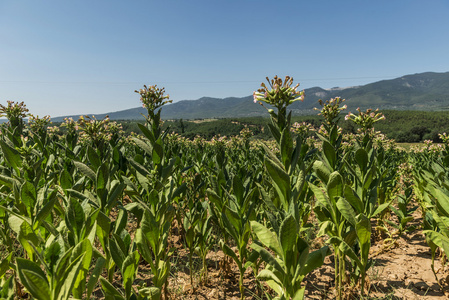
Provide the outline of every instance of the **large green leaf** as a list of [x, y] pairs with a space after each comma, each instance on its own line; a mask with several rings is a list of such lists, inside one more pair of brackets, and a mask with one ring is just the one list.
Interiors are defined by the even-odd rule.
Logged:
[[107, 280], [101, 276], [100, 277], [100, 281], [104, 295], [105, 295], [105, 299], [112, 300], [125, 300], [125, 297], [110, 283]]
[[94, 269], [93, 269], [88, 281], [87, 286], [86, 298], [90, 299], [90, 295], [91, 295], [100, 277], [101, 272], [103, 271], [103, 267], [106, 261], [103, 257], [99, 257], [96, 262]]
[[345, 186], [345, 188], [344, 192], [345, 198], [354, 208], [358, 213], [364, 212], [364, 205], [362, 201], [357, 194], [350, 186]]
[[11, 147], [6, 143], [2, 140], [0, 140], [0, 145], [4, 156], [7, 162], [10, 166], [14, 168], [14, 169], [19, 176], [20, 173], [20, 169], [22, 166], [22, 159], [19, 152], [15, 149]]
[[336, 158], [336, 152], [334, 148], [328, 141], [324, 140], [323, 143], [323, 150], [324, 156], [329, 166], [332, 170], [335, 170]]
[[73, 286], [73, 296], [81, 299], [85, 290], [86, 284], [87, 274], [89, 270], [93, 254], [93, 251], [91, 243], [88, 239], [84, 239], [84, 240], [75, 246], [72, 252], [72, 260], [79, 256], [84, 254], [81, 264], [79, 272]]
[[293, 251], [293, 249], [296, 244], [297, 239], [299, 231], [297, 222], [292, 215], [288, 215], [286, 219], [284, 219], [280, 227], [279, 238], [280, 243], [283, 251], [283, 256], [285, 261], [288, 258], [286, 253]]
[[281, 281], [279, 279], [271, 270], [265, 269], [259, 272], [257, 276], [257, 279], [264, 281], [273, 281], [279, 286], [279, 290], [281, 290], [281, 288], [283, 285]]
[[368, 163], [368, 154], [365, 149], [361, 148], [360, 148], [356, 151], [355, 155], [355, 159], [359, 167], [362, 171], [362, 172], [366, 171]]
[[292, 153], [293, 149], [293, 141], [291, 137], [290, 128], [285, 127], [282, 132], [280, 142], [280, 147], [281, 157], [283, 164], [287, 170], [289, 169], [291, 162]]
[[[58, 199], [56, 195], [58, 191], [54, 190], [48, 197], [48, 201], [43, 207], [39, 208], [41, 209], [37, 212], [35, 220], [36, 222], [35, 226], [40, 224], [52, 211], [57, 199]], [[36, 229], [37, 229], [37, 227], [33, 228]]]
[[88, 146], [87, 151], [87, 155], [90, 163], [93, 168], [94, 172], [95, 171], [99, 168], [101, 164], [101, 160], [99, 156], [95, 150], [90, 146]]
[[321, 161], [315, 161], [313, 164], [313, 169], [317, 175], [320, 180], [325, 184], [329, 181], [330, 173], [331, 175], [331, 170]]
[[312, 271], [320, 267], [321, 267], [324, 262], [325, 257], [330, 254], [330, 250], [328, 246], [326, 246], [314, 251], [310, 253], [309, 254], [307, 258], [306, 262], [304, 266], [301, 270], [300, 275], [304, 276], [311, 272]]
[[275, 233], [256, 221], [250, 221], [252, 229], [261, 243], [272, 250], [277, 254], [280, 255], [283, 253], [282, 248]]
[[337, 197], [342, 197], [343, 195], [344, 187], [344, 183], [343, 178], [340, 174], [340, 173], [336, 171], [332, 173], [331, 173], [329, 177], [329, 180], [327, 184], [327, 189], [328, 195], [331, 200], [335, 202]]
[[63, 169], [60, 174], [59, 180], [61, 186], [64, 190], [72, 188], [73, 184], [73, 179], [69, 172], [65, 169]]
[[356, 216], [352, 207], [350, 204], [345, 198], [339, 197], [337, 201], [336, 205], [338, 209], [345, 219], [353, 226], [357, 225], [356, 224], [356, 221], [355, 216]]
[[163, 159], [164, 152], [162, 144], [162, 142], [159, 138], [153, 146], [152, 157], [154, 165], [160, 165]]
[[356, 228], [357, 236], [361, 250], [361, 253], [362, 263], [366, 264], [368, 258], [370, 246], [371, 232], [371, 226], [370, 219], [365, 216], [366, 215], [361, 214], [357, 216], [357, 221]]
[[10, 252], [8, 256], [3, 259], [0, 264], [0, 280], [3, 277], [7, 270], [9, 270], [10, 266], [10, 263], [12, 258], [13, 252]]
[[77, 161], [73, 161], [73, 162], [76, 167], [82, 174], [90, 179], [94, 184], [96, 181], [96, 176], [94, 171], [89, 167], [85, 164], [81, 162]]
[[121, 267], [123, 279], [123, 284], [125, 288], [125, 295], [127, 299], [129, 299], [131, 295], [133, 280], [134, 282], [136, 272], [138, 267], [140, 256], [137, 250], [128, 255], [125, 259], [122, 266]]
[[47, 300], [51, 299], [49, 284], [45, 274], [42, 270], [39, 265], [29, 260], [21, 258], [16, 258], [17, 272], [22, 283], [27, 289], [36, 299], [43, 300]]
[[80, 203], [74, 198], [70, 198], [69, 205], [66, 212], [65, 221], [68, 228], [72, 233], [71, 239], [72, 239], [77, 243], [79, 242], [78, 238], [80, 238], [80, 234], [83, 227], [85, 223], [85, 213]]
[[435, 188], [434, 187], [430, 188], [433, 197], [434, 196], [436, 200], [436, 203], [439, 209], [445, 216], [449, 217], [449, 196], [440, 189], [442, 188], [437, 187]]
[[152, 155], [152, 147], [147, 143], [138, 138], [134, 137], [132, 137], [132, 139], [136, 144], [139, 148], [143, 149], [148, 155]]
[[71, 262], [65, 270], [63, 277], [59, 277], [55, 280], [57, 280], [57, 288], [53, 290], [54, 299], [67, 300], [71, 294], [72, 289], [75, 283], [85, 255], [84, 253], [72, 260], [71, 258]]
[[39, 247], [40, 243], [40, 239], [39, 238], [33, 230], [31, 226], [28, 222], [25, 221], [21, 223], [19, 232], [18, 237], [18, 239], [24, 248], [26, 250], [29, 257], [33, 257], [34, 249], [30, 244], [31, 242], [34, 246]]
[[323, 190], [316, 186], [311, 183], [309, 183], [309, 186], [312, 191], [313, 192], [316, 199], [319, 204], [328, 210], [328, 212], [332, 214], [335, 219], [335, 214], [333, 206], [330, 201], [327, 197], [323, 191]]
[[391, 202], [387, 202], [385, 203], [384, 203], [378, 206], [371, 216], [370, 217], [372, 218], [376, 216], [385, 210], [389, 207], [390, 207]]
[[28, 216], [32, 217], [34, 214], [34, 210], [37, 197], [36, 189], [32, 183], [28, 181], [25, 181], [21, 187], [21, 199], [27, 208]]
[[274, 162], [266, 157], [265, 160], [265, 165], [268, 172], [273, 181], [273, 185], [283, 206], [285, 210], [288, 210], [290, 199], [290, 178], [287, 173]]
[[286, 272], [280, 262], [268, 251], [266, 249], [255, 243], [254, 243], [252, 244], [251, 245], [251, 249], [252, 248], [260, 254], [261, 259], [276, 270], [281, 278], [279, 278], [281, 282], [283, 282], [286, 275]]

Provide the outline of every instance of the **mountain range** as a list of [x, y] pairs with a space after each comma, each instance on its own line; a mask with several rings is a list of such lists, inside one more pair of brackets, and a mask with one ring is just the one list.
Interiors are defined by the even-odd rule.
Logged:
[[[296, 102], [289, 107], [295, 115], [306, 115], [315, 114], [313, 107], [319, 107], [318, 99], [327, 100], [337, 97], [344, 98], [349, 110], [355, 110], [358, 106], [362, 109], [372, 108], [399, 110], [423, 110], [428, 111], [445, 110], [449, 108], [449, 72], [443, 73], [428, 72], [404, 76], [389, 80], [384, 80], [360, 86], [325, 89], [318, 87], [305, 89], [305, 100], [301, 102]], [[202, 97], [196, 100], [184, 100], [163, 106], [162, 113], [162, 119], [193, 119], [238, 117], [267, 116], [266, 108], [254, 103], [252, 95], [239, 98], [235, 97], [221, 98]], [[142, 114], [146, 114], [146, 110], [140, 107], [102, 114], [96, 114], [97, 119], [103, 118], [107, 115], [113, 120], [134, 120], [143, 119]], [[64, 116], [51, 119], [55, 122], [60, 122], [66, 117], [72, 117], [76, 120], [80, 116]]]

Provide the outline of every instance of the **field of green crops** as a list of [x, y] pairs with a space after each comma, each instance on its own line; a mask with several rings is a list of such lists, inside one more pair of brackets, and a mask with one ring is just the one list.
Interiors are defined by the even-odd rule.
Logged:
[[[10, 121], [1, 125], [0, 148], [0, 299], [171, 299], [177, 297], [168, 281], [175, 264], [173, 258], [179, 250], [172, 242], [175, 234], [188, 258], [185, 264], [189, 269], [190, 293], [195, 296], [195, 288], [209, 282], [207, 255], [218, 249], [224, 254], [220, 269], [224, 274], [230, 264], [238, 269], [238, 288], [242, 299], [303, 299], [306, 292], [304, 281], [308, 274], [321, 267], [326, 257], [332, 257], [334, 272], [332, 291], [334, 298], [343, 299], [352, 291], [350, 300], [369, 297], [370, 287], [368, 275], [373, 263], [370, 250], [375, 236], [382, 236], [384, 248], [392, 247], [403, 234], [414, 230], [412, 212], [422, 210], [423, 220], [421, 225], [434, 261], [449, 256], [449, 137], [441, 134], [442, 144], [425, 143], [422, 147], [405, 150], [373, 129], [373, 124], [385, 118], [380, 112], [371, 110], [348, 114], [345, 119], [359, 127], [358, 134], [347, 134], [336, 124], [345, 108], [341, 98], [320, 101], [319, 113], [325, 118], [321, 126], [313, 135], [308, 124], [292, 124], [288, 106], [295, 101], [302, 101], [304, 96], [288, 77], [284, 80], [275, 77], [254, 94], [254, 102], [271, 104], [276, 110], [269, 109], [271, 142], [253, 141], [249, 129], [243, 129], [239, 136], [189, 140], [162, 130], [161, 109], [169, 101], [163, 89], [152, 86], [137, 91], [148, 113], [145, 124], [139, 124], [140, 135], [123, 136], [119, 123], [81, 116], [77, 121], [68, 119], [59, 127], [52, 127], [49, 119], [30, 116], [24, 104], [10, 101], [0, 107], [0, 114]], [[244, 279], [249, 275], [257, 284], [250, 289]], [[22, 121], [29, 115], [29, 123]]]

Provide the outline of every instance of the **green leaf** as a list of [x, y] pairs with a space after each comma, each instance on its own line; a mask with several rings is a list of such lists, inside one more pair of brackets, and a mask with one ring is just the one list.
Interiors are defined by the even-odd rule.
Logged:
[[261, 243], [272, 250], [278, 255], [282, 255], [283, 252], [281, 246], [275, 233], [271, 231], [267, 228], [261, 224], [256, 221], [250, 221], [252, 229]]
[[76, 244], [79, 242], [80, 234], [85, 222], [85, 213], [82, 207], [79, 202], [75, 199], [74, 198], [70, 198], [69, 206], [68, 207], [66, 212], [65, 221], [67, 226], [72, 233]]
[[245, 190], [242, 181], [236, 176], [234, 176], [232, 181], [233, 193], [234, 194], [236, 198], [238, 203], [241, 204], [243, 203], [244, 194]]
[[104, 278], [101, 275], [100, 277], [100, 281], [104, 295], [105, 295], [105, 299], [121, 300], [125, 300], [125, 297], [110, 283]]
[[97, 219], [96, 233], [104, 250], [107, 251], [108, 249], [107, 245], [108, 245], [111, 221], [110, 220], [104, 213], [100, 211], [98, 214]]
[[241, 267], [241, 263], [239, 259], [233, 250], [221, 240], [220, 243], [220, 245], [224, 253], [233, 259], [239, 267], [240, 269]]
[[84, 258], [85, 254], [82, 254], [75, 258], [67, 268], [64, 273], [64, 276], [61, 278], [57, 278], [57, 286], [58, 288], [53, 291], [55, 297], [53, 298], [56, 299], [67, 300], [71, 293], [73, 287], [75, 283]]
[[391, 202], [388, 202], [384, 203], [378, 206], [377, 208], [372, 215], [373, 216], [369, 216], [372, 218], [376, 216], [382, 212], [390, 206]]
[[437, 205], [439, 209], [439, 210], [443, 212], [445, 216], [449, 217], [449, 196], [445, 193], [439, 188], [438, 187], [436, 188], [431, 188], [431, 192], [434, 197], [435, 197]]
[[296, 221], [293, 217], [292, 215], [288, 215], [286, 219], [284, 219], [280, 227], [279, 239], [281, 246], [283, 250], [283, 256], [284, 260], [287, 259], [287, 254], [289, 251], [293, 251], [294, 246], [296, 245], [296, 241], [298, 236], [298, 225]]
[[329, 168], [321, 161], [315, 161], [313, 164], [313, 169], [317, 175], [320, 180], [325, 184], [327, 184], [328, 183], [331, 172]]
[[7, 270], [9, 270], [10, 266], [10, 263], [12, 258], [13, 252], [10, 252], [8, 256], [3, 259], [2, 260], [0, 264], [0, 280], [3, 277]]
[[274, 162], [271, 160], [265, 157], [265, 165], [268, 172], [273, 181], [273, 185], [279, 197], [284, 209], [288, 210], [290, 199], [290, 178], [287, 173]]
[[161, 289], [157, 287], [145, 287], [140, 289], [139, 290], [139, 296], [144, 297], [148, 297], [143, 299], [154, 300], [160, 300], [161, 298]]
[[357, 265], [360, 269], [364, 269], [360, 260], [357, 256], [354, 251], [346, 242], [341, 240], [340, 245], [339, 243], [339, 248], [342, 252], [353, 260]]
[[18, 239], [26, 251], [29, 256], [29, 257], [33, 257], [34, 250], [30, 244], [31, 243], [37, 247], [40, 245], [40, 241], [38, 236], [36, 235], [31, 226], [28, 222], [23, 222], [20, 226], [20, 230], [18, 235]]
[[263, 281], [268, 281], [272, 280], [273, 281], [281, 287], [283, 286], [282, 282], [279, 279], [273, 272], [267, 269], [264, 269], [259, 272], [257, 276], [257, 279]]
[[362, 171], [363, 172], [367, 169], [368, 161], [368, 153], [363, 148], [359, 148], [356, 152], [355, 155], [355, 159], [359, 167]]
[[98, 281], [103, 270], [103, 267], [106, 261], [103, 257], [99, 257], [96, 262], [94, 269], [93, 269], [87, 285], [86, 299], [90, 299], [90, 295], [91, 295]]
[[90, 146], [88, 146], [87, 151], [87, 155], [90, 163], [93, 168], [94, 172], [95, 171], [99, 168], [101, 164], [101, 160], [99, 156], [95, 150]]
[[[57, 191], [55, 189], [48, 197], [49, 199], [47, 203], [37, 212], [36, 217], [36, 224], [39, 225], [52, 211], [57, 199], [58, 199], [56, 195]], [[36, 227], [33, 229], [37, 229]]]
[[336, 158], [336, 153], [334, 148], [328, 141], [324, 140], [323, 143], [323, 150], [324, 156], [329, 166], [332, 170], [335, 170]]
[[138, 123], [137, 124], [139, 128], [145, 136], [148, 140], [149, 139], [152, 144], [155, 142], [155, 139], [153, 134], [144, 124]]
[[134, 137], [132, 137], [132, 139], [139, 148], [144, 150], [148, 155], [152, 155], [153, 149], [152, 151], [152, 147], [149, 144], [142, 140], [138, 138]]
[[59, 180], [61, 186], [64, 190], [69, 189], [73, 186], [73, 179], [69, 172], [68, 173], [67, 169], [63, 169], [60, 174]]
[[21, 199], [27, 208], [28, 216], [33, 217], [34, 213], [34, 210], [37, 197], [36, 189], [32, 183], [28, 181], [25, 181], [21, 187]]
[[116, 203], [122, 195], [125, 188], [126, 188], [126, 184], [124, 183], [121, 183], [114, 185], [111, 192], [110, 192], [107, 204], [107, 206], [106, 206], [108, 210], [112, 209], [115, 205]]
[[46, 300], [51, 299], [49, 284], [46, 278], [45, 274], [40, 267], [40, 266], [33, 262], [22, 258], [16, 258], [17, 272], [22, 283], [33, 296], [37, 299], [42, 300]]
[[89, 167], [83, 163], [82, 162], [74, 161], [73, 162], [75, 166], [83, 175], [87, 177], [94, 183], [96, 182], [96, 176], [94, 171]]
[[293, 140], [292, 140], [289, 128], [286, 127], [282, 132], [280, 142], [280, 147], [281, 157], [283, 164], [287, 170], [290, 167], [291, 159], [293, 148]]
[[345, 192], [344, 190], [345, 199], [354, 207], [358, 214], [364, 212], [364, 205], [363, 203], [355, 191], [354, 192], [350, 186], [345, 186]]
[[14, 169], [19, 176], [20, 173], [20, 169], [18, 169], [22, 167], [22, 160], [19, 152], [15, 149], [11, 147], [6, 143], [2, 140], [0, 140], [0, 146], [2, 150], [4, 157], [9, 165], [14, 168]]
[[304, 276], [311, 272], [312, 271], [320, 267], [321, 267], [324, 262], [325, 257], [330, 254], [330, 250], [328, 246], [326, 246], [319, 249], [310, 253], [309, 254], [307, 258], [306, 262], [304, 266], [301, 270], [300, 275]]
[[[104, 194], [107, 193], [106, 189], [108, 188], [109, 174], [109, 170], [106, 164], [101, 164], [99, 168], [97, 170], [96, 177], [96, 181], [95, 181], [98, 197], [103, 200], [106, 195]], [[101, 208], [102, 206], [102, 208], [106, 206], [106, 203], [102, 203]]]
[[328, 210], [328, 212], [334, 215], [333, 207], [330, 201], [326, 196], [322, 190], [318, 187], [314, 185], [311, 183], [309, 183], [309, 186], [313, 193], [318, 203], [322, 206]]
[[129, 299], [131, 295], [133, 280], [134, 282], [136, 272], [138, 267], [140, 256], [137, 250], [128, 255], [125, 259], [122, 266], [121, 267], [123, 279], [123, 284], [125, 288], [125, 295], [127, 299]]
[[362, 262], [364, 265], [367, 263], [369, 254], [371, 234], [371, 226], [370, 219], [365, 216], [366, 215], [361, 214], [357, 216], [358, 221], [356, 225], [357, 238], [358, 238], [361, 250], [361, 254]]
[[119, 267], [121, 272], [123, 272], [122, 267], [123, 262], [125, 259], [125, 255], [122, 251], [120, 247], [117, 242], [116, 236], [113, 237], [115, 238], [110, 239], [109, 242], [109, 249], [114, 262]]
[[332, 173], [331, 173], [329, 177], [329, 182], [328, 180], [327, 187], [328, 195], [331, 200], [336, 201], [337, 196], [338, 197], [342, 197], [343, 196], [344, 184], [343, 177], [339, 174], [340, 173], [336, 171]]
[[292, 300], [300, 300], [304, 299], [305, 291], [305, 287], [301, 287], [300, 289], [296, 291], [296, 292], [292, 298]]
[[93, 251], [91, 243], [88, 239], [84, 239], [84, 240], [75, 246], [72, 252], [72, 259], [84, 254], [81, 264], [79, 272], [73, 286], [73, 290], [72, 291], [75, 298], [80, 298], [81, 300], [83, 294], [85, 290], [86, 281], [87, 277], [87, 273], [89, 270], [93, 254]]
[[337, 202], [336, 205], [338, 209], [345, 219], [353, 226], [357, 225], [356, 224], [355, 214], [353, 209], [349, 202], [345, 200], [347, 199], [340, 197], [339, 197]]
[[154, 165], [158, 165], [161, 164], [163, 157], [164, 152], [163, 149], [162, 142], [159, 138], [153, 146], [152, 157]]
[[134, 160], [135, 159], [129, 158], [128, 161], [133, 168], [139, 173], [144, 176], [146, 176], [150, 175], [150, 172], [142, 165]]
[[260, 254], [261, 259], [276, 270], [282, 278], [278, 278], [283, 282], [285, 275], [286, 272], [283, 267], [275, 257], [269, 252], [266, 249], [255, 243], [254, 243], [249, 246], [252, 248]]

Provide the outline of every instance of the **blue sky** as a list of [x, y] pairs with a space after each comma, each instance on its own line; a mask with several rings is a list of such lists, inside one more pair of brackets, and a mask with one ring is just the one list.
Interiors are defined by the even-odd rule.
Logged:
[[428, 71], [449, 72], [449, 1], [442, 0], [348, 1], [257, 1], [253, 0], [163, 1], [62, 1], [0, 0], [0, 104], [8, 100], [24, 101], [32, 114], [58, 116], [70, 114], [104, 113], [140, 106], [139, 97], [134, 91], [146, 84], [157, 84], [164, 87], [174, 101], [212, 97], [247, 96], [257, 89], [265, 77], [290, 75], [305, 88], [320, 86], [324, 88], [352, 86]]

